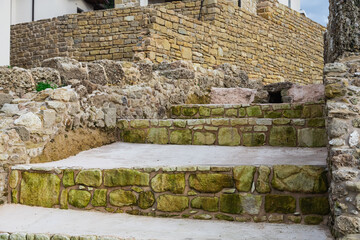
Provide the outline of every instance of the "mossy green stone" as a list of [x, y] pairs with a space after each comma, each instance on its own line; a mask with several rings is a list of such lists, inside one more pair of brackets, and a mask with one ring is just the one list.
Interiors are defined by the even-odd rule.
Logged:
[[256, 171], [256, 167], [252, 166], [241, 166], [237, 167], [234, 167], [233, 170], [234, 177], [235, 181], [235, 185], [238, 191], [241, 191], [246, 192], [251, 190], [252, 183], [254, 178], [254, 175]]
[[204, 220], [208, 220], [212, 219], [212, 216], [208, 214], [198, 214], [200, 215], [196, 215], [192, 218], [195, 219]]
[[77, 184], [94, 187], [99, 187], [102, 183], [102, 171], [98, 169], [94, 169], [96, 170], [82, 170], [78, 173], [75, 181], [76, 183]]
[[91, 193], [87, 191], [83, 190], [77, 190], [73, 189], [69, 191], [69, 204], [77, 208], [85, 208], [90, 202], [91, 197]]
[[173, 106], [171, 107], [172, 115], [179, 116], [181, 115], [181, 108], [183, 107], [179, 106]]
[[216, 135], [214, 133], [208, 132], [195, 132], [194, 135], [194, 145], [213, 145], [215, 143], [216, 139]]
[[145, 130], [137, 129], [128, 129], [130, 130], [126, 130], [122, 131], [121, 136], [124, 142], [135, 143], [145, 143], [146, 141], [146, 137], [147, 135]]
[[312, 119], [309, 119], [308, 122], [308, 127], [324, 127], [325, 125], [325, 119], [321, 118], [316, 118]]
[[95, 189], [94, 191], [93, 198], [91, 202], [92, 205], [96, 207], [104, 206], [105, 207], [107, 203], [107, 189]]
[[19, 180], [20, 172], [16, 170], [12, 170], [9, 177], [9, 184], [10, 188], [14, 189], [15, 188], [18, 186]]
[[224, 127], [219, 129], [218, 137], [218, 141], [219, 145], [228, 146], [236, 146], [240, 145], [240, 136], [237, 129], [235, 128], [230, 128]]
[[61, 192], [60, 201], [60, 208], [63, 209], [68, 209], [68, 191], [67, 189], [63, 189]]
[[136, 204], [137, 200], [136, 195], [131, 191], [127, 191], [120, 189], [117, 190], [111, 191], [109, 195], [110, 203], [111, 205], [120, 207], [124, 206], [128, 206]]
[[286, 118], [300, 118], [302, 114], [302, 110], [284, 110], [283, 115]]
[[170, 137], [170, 143], [172, 144], [187, 145], [191, 145], [192, 141], [192, 134], [191, 130], [187, 129], [185, 130], [175, 130], [171, 132]]
[[33, 206], [52, 207], [59, 204], [60, 184], [61, 180], [57, 175], [48, 173], [36, 173], [22, 172], [22, 178], [20, 192], [20, 203], [23, 204]]
[[149, 186], [149, 174], [130, 169], [112, 169], [110, 170], [105, 170], [104, 173], [104, 184], [106, 187], [127, 186]]
[[265, 118], [281, 118], [282, 116], [282, 112], [274, 111], [266, 111], [264, 117]]
[[277, 190], [284, 191], [294, 192], [311, 193], [323, 193], [327, 192], [328, 188], [327, 177], [326, 171], [324, 167], [310, 166], [279, 165], [275, 165], [273, 168], [274, 174], [272, 182], [272, 187]]
[[196, 115], [197, 111], [198, 113], [198, 108], [196, 107], [183, 107], [182, 110], [183, 115], [186, 116], [192, 116]]
[[136, 120], [131, 120], [130, 122], [130, 126], [137, 129], [144, 129], [149, 127], [149, 120], [135, 119]]
[[323, 105], [306, 105], [308, 106], [304, 106], [302, 116], [304, 118], [315, 118], [324, 117], [324, 109]]
[[244, 108], [239, 108], [239, 117], [245, 117], [246, 115], [246, 109]]
[[211, 114], [213, 115], [217, 115], [217, 116], [225, 114], [224, 113], [224, 108], [215, 108], [211, 110]]
[[220, 197], [220, 211], [225, 213], [238, 214], [242, 212], [242, 209], [240, 197], [238, 194], [222, 194]]
[[327, 215], [330, 211], [329, 201], [327, 197], [307, 197], [303, 198], [300, 198], [300, 205], [301, 213], [304, 214], [312, 214]]
[[299, 129], [298, 133], [299, 145], [299, 146], [304, 147], [325, 147], [327, 143], [327, 138], [326, 129], [318, 128], [305, 128], [303, 129]]
[[305, 216], [304, 220], [305, 224], [310, 225], [316, 225], [320, 224], [323, 220], [323, 217], [321, 216], [315, 216], [309, 215], [311, 216]]
[[290, 123], [291, 121], [290, 119], [280, 118], [276, 119], [274, 119], [273, 122], [274, 125], [285, 125]]
[[211, 109], [206, 107], [202, 107], [202, 105], [199, 109], [199, 115], [205, 117], [209, 117], [211, 114]]
[[265, 139], [266, 137], [264, 133], [244, 133], [243, 136], [243, 145], [246, 146], [263, 146], [265, 143]]
[[230, 216], [222, 214], [216, 214], [215, 217], [220, 220], [233, 221], [234, 221], [234, 218]]
[[248, 117], [258, 117], [262, 116], [262, 111], [260, 106], [250, 106], [252, 107], [247, 107], [246, 110]]
[[296, 131], [294, 127], [288, 126], [273, 126], [270, 131], [270, 134], [269, 145], [274, 146], [282, 146], [295, 147], [296, 145]]
[[172, 120], [171, 120], [165, 119], [167, 120], [159, 120], [159, 126], [162, 127], [171, 127], [172, 125]]
[[265, 209], [266, 213], [281, 213], [285, 214], [288, 213], [294, 213], [296, 209], [296, 200], [294, 197], [285, 195], [266, 195], [265, 198]]
[[302, 216], [288, 216], [288, 220], [289, 220], [294, 223], [298, 224], [301, 223], [302, 218], [300, 217]]
[[148, 143], [161, 144], [167, 144], [169, 140], [168, 131], [166, 128], [151, 128], [148, 133], [147, 141]]
[[181, 212], [188, 208], [189, 206], [189, 201], [188, 197], [183, 196], [167, 195], [162, 195], [158, 197], [157, 202], [157, 210], [165, 212]]
[[12, 190], [11, 191], [11, 203], [16, 204], [18, 203], [18, 190], [14, 189]]
[[230, 117], [237, 117], [237, 109], [227, 109], [225, 113], [225, 116]]
[[139, 195], [139, 199], [138, 206], [142, 209], [147, 209], [153, 206], [155, 202], [155, 197], [153, 193], [154, 192], [148, 191], [144, 192], [141, 192]]
[[64, 187], [70, 187], [75, 185], [74, 175], [74, 171], [72, 170], [64, 170], [63, 174], [62, 181]]
[[122, 130], [127, 129], [129, 128], [129, 124], [128, 120], [119, 120], [117, 123], [117, 127]]
[[151, 185], [152, 189], [156, 192], [162, 192], [169, 191], [176, 194], [181, 194], [184, 192], [185, 188], [185, 173], [167, 174], [163, 173], [165, 174], [157, 174], [151, 181]]
[[224, 188], [228, 188], [233, 187], [234, 184], [231, 176], [226, 174], [200, 173], [196, 173], [198, 174], [191, 174], [189, 178], [189, 183], [190, 187], [200, 192], [207, 193], [216, 193], [220, 191]]
[[256, 184], [256, 191], [259, 193], [269, 193], [271, 190], [269, 183], [269, 178], [271, 171], [269, 167], [264, 166], [260, 166], [258, 172], [258, 178]]
[[184, 128], [186, 127], [186, 120], [174, 120], [173, 123], [175, 127]]
[[195, 197], [191, 202], [191, 207], [198, 209], [203, 209], [203, 210], [211, 212], [215, 212], [219, 210], [219, 201], [217, 197]]

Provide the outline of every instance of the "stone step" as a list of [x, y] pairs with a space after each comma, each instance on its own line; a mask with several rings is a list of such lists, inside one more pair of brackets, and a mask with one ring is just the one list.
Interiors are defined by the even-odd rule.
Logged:
[[[83, 152], [76, 156], [56, 162], [38, 164], [20, 165], [12, 167], [9, 179], [9, 202], [33, 206], [68, 209], [89, 210], [161, 217], [223, 220], [234, 221], [315, 224], [326, 224], [329, 210], [328, 197], [328, 183], [326, 174], [325, 159], [325, 149], [263, 148], [256, 149], [241, 147], [149, 145], [118, 143]], [[293, 164], [277, 165], [288, 163], [289, 159], [293, 161]]]
[[175, 119], [192, 119], [215, 118], [272, 118], [303, 119], [324, 118], [324, 102], [313, 102], [311, 103], [297, 103], [291, 104], [287, 103], [279, 104], [244, 104], [240, 105], [228, 104], [191, 104], [173, 105], [168, 114], [169, 117]]
[[4, 205], [0, 207], [0, 239], [5, 240], [11, 240], [16, 239], [21, 240], [32, 239], [55, 240], [59, 239], [66, 240], [70, 239], [93, 240], [118, 240], [122, 239], [133, 240], [181, 240], [188, 239], [205, 240], [214, 239], [238, 240], [240, 235], [242, 239], [271, 240], [286, 240], [290, 239], [299, 240], [328, 240], [332, 239], [330, 232], [326, 226], [301, 225], [297, 224], [288, 225], [284, 224], [251, 223], [208, 221], [181, 219], [153, 218], [123, 214], [113, 214], [97, 212], [91, 212], [42, 208], [17, 205]]
[[177, 119], [155, 120], [144, 119], [128, 120], [118, 120], [118, 139], [123, 142], [138, 143], [172, 144], [187, 145], [211, 145], [234, 146], [276, 146], [299, 147], [322, 147], [326, 146], [327, 140], [324, 118], [302, 119], [274, 118], [210, 118], [208, 119]]

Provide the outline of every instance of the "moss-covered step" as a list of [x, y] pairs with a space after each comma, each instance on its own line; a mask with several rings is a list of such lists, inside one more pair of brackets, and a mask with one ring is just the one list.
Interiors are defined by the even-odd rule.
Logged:
[[281, 104], [245, 104], [241, 105], [221, 104], [191, 104], [173, 105], [168, 112], [168, 117], [175, 119], [193, 119], [216, 118], [275, 118], [296, 119], [300, 118], [304, 119], [319, 118], [324, 118], [324, 102], [319, 102], [317, 103], [301, 103], [291, 104], [287, 103]]
[[128, 120], [118, 120], [117, 125], [119, 132], [119, 140], [124, 142], [137, 143], [171, 144], [186, 145], [210, 145], [233, 146], [275, 146], [298, 147], [322, 147], [326, 146], [327, 139], [325, 127], [325, 120], [322, 118], [302, 119], [276, 118], [209, 118], [207, 119], [177, 119], [155, 120], [144, 119]]
[[10, 195], [8, 201], [25, 205], [65, 209], [90, 210], [151, 216], [183, 218], [224, 220], [228, 221], [273, 222], [315, 224], [307, 219], [317, 219], [318, 224], [325, 224], [329, 212], [327, 171], [325, 167], [307, 165], [301, 166], [288, 165], [260, 166], [245, 165], [239, 166], [214, 166], [208, 165], [180, 167], [164, 167], [128, 168], [94, 169], [55, 167], [46, 167], [46, 164], [29, 165], [13, 167], [10, 174], [9, 189]]

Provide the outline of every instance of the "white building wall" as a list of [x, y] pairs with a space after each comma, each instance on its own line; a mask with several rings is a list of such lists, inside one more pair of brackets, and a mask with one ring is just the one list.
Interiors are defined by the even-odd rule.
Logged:
[[300, 10], [300, 0], [279, 0], [279, 3], [283, 4], [299, 12]]
[[2, 66], [9, 65], [10, 59], [10, 34], [11, 8], [11, 0], [1, 0], [0, 17], [0, 47], [0, 66]]
[[[80, 8], [85, 11], [89, 11], [93, 8], [82, 0], [35, 0], [34, 21], [38, 20], [56, 17], [61, 15], [77, 13], [77, 8]], [[28, 22], [32, 21], [32, 0], [12, 0], [13, 4], [12, 5], [12, 24], [16, 24], [21, 23]]]

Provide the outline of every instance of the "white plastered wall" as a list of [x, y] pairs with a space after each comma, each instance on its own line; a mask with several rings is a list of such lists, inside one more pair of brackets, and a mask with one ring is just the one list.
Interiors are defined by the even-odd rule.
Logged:
[[0, 17], [0, 66], [2, 66], [9, 65], [10, 57], [10, 34], [11, 8], [11, 0], [1, 0]]
[[[89, 11], [93, 8], [82, 0], [35, 0], [35, 4], [34, 21], [38, 20], [56, 17], [61, 15], [77, 13], [77, 8], [80, 8], [85, 11]], [[28, 22], [32, 21], [32, 0], [12, 0], [12, 20], [11, 24], [16, 24], [21, 23]]]

